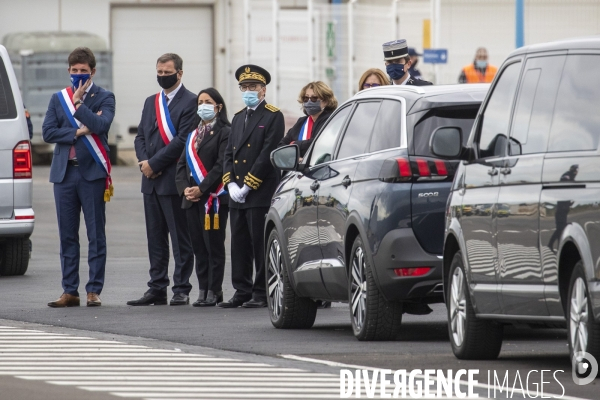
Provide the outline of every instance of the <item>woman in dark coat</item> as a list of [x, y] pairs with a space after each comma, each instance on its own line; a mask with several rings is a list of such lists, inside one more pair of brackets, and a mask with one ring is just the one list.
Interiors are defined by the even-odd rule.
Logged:
[[295, 144], [299, 146], [300, 154], [302, 158], [310, 145], [313, 139], [327, 120], [331, 114], [337, 107], [338, 103], [331, 88], [321, 81], [316, 81], [308, 84], [301, 89], [298, 101], [302, 106], [305, 116], [299, 118], [295, 125], [291, 128], [279, 143], [278, 147], [291, 144]]
[[215, 305], [223, 299], [222, 286], [225, 264], [225, 237], [228, 214], [229, 195], [224, 190], [222, 182], [224, 153], [228, 142], [231, 124], [228, 119], [226, 106], [220, 93], [213, 87], [201, 91], [198, 96], [198, 128], [190, 134], [184, 150], [177, 164], [176, 183], [179, 193], [183, 196], [182, 207], [187, 210], [187, 218], [196, 261], [195, 266], [200, 288], [199, 299], [192, 305], [198, 307]]

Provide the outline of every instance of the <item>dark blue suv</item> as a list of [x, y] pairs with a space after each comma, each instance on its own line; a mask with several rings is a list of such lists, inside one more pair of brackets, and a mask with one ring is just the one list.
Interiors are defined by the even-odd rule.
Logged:
[[430, 143], [433, 132], [460, 127], [464, 133], [470, 130], [489, 85], [450, 85], [425, 87], [389, 86], [361, 91], [338, 108], [321, 130], [303, 159], [299, 161], [297, 145], [278, 148], [271, 155], [273, 165], [287, 172], [274, 195], [265, 226], [268, 302], [272, 324], [278, 328], [310, 328], [315, 321], [318, 300], [348, 302], [355, 336], [360, 340], [393, 340], [399, 331], [403, 313], [424, 314], [431, 312], [428, 304], [443, 301], [442, 274], [442, 256], [446, 202], [458, 161], [437, 159], [431, 154]]

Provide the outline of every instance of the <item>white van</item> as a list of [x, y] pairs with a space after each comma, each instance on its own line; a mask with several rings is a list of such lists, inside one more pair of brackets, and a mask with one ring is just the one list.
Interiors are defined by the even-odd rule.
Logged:
[[33, 231], [35, 218], [32, 206], [32, 174], [31, 147], [24, 108], [16, 77], [5, 46], [0, 45], [0, 275], [23, 275], [28, 268], [30, 247], [29, 238]]

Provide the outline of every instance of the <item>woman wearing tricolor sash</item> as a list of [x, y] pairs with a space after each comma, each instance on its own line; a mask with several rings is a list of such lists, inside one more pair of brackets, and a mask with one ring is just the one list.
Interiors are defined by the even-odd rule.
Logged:
[[212, 87], [201, 91], [198, 96], [198, 112], [199, 119], [197, 127], [189, 136], [184, 150], [177, 164], [176, 183], [178, 191], [183, 197], [182, 208], [186, 209], [187, 219], [195, 257], [195, 266], [199, 284], [199, 298], [193, 305], [197, 307], [214, 306], [223, 299], [222, 285], [225, 266], [225, 236], [229, 210], [229, 196], [222, 183], [224, 153], [227, 145], [231, 128], [225, 103], [219, 92]]
[[321, 81], [316, 81], [308, 84], [301, 89], [298, 99], [305, 116], [299, 118], [295, 125], [291, 128], [279, 143], [278, 147], [291, 144], [295, 144], [299, 146], [300, 154], [302, 158], [312, 142], [312, 140], [329, 117], [333, 111], [337, 108], [338, 103], [331, 88]]

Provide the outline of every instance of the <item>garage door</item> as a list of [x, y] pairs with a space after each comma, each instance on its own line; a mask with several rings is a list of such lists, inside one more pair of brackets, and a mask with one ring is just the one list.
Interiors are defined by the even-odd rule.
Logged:
[[212, 8], [205, 6], [114, 6], [111, 11], [111, 45], [113, 52], [113, 62], [114, 90], [116, 98], [116, 110], [115, 121], [124, 140], [119, 144], [119, 148], [132, 148], [136, 130], [139, 123], [144, 101], [150, 95], [156, 93], [161, 89], [156, 80], [156, 59], [161, 55], [169, 52], [176, 53], [182, 57], [184, 74], [182, 80], [186, 88], [197, 94], [202, 89], [213, 85], [213, 27]]

